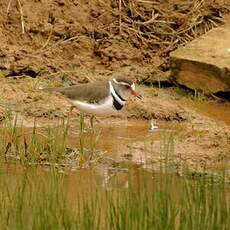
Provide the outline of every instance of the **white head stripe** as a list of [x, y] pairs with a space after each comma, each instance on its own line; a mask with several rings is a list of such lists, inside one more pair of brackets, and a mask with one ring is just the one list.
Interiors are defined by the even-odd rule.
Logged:
[[115, 78], [113, 78], [113, 80], [115, 83], [119, 84]]
[[134, 82], [131, 86], [132, 90], [135, 90], [135, 85]]
[[119, 104], [124, 105], [125, 103], [125, 101], [123, 101], [119, 98], [114, 89], [111, 82], [109, 80], [110, 91], [111, 93]]
[[119, 82], [114, 78], [113, 77], [113, 81], [117, 84], [130, 86], [131, 85], [125, 82]]

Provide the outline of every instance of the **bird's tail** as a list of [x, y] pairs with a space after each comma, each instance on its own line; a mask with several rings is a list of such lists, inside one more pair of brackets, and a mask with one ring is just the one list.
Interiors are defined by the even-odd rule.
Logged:
[[46, 91], [44, 92], [57, 93], [62, 93], [62, 91], [60, 87], [39, 87], [39, 90]]

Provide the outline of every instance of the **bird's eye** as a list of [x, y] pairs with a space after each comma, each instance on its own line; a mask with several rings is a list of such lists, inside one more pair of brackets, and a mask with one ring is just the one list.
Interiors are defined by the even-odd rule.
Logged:
[[126, 89], [129, 89], [131, 87], [127, 85], [126, 84]]

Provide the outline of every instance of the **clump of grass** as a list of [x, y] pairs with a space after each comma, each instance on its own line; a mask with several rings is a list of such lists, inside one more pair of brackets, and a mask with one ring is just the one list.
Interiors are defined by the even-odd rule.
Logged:
[[89, 144], [86, 149], [85, 138], [85, 132], [86, 126], [84, 120], [84, 116], [82, 113], [80, 116], [80, 124], [79, 143], [80, 161], [80, 165], [86, 164], [84, 163], [95, 159], [96, 161], [98, 158], [98, 152], [96, 148], [96, 146], [98, 142], [100, 136], [100, 132], [95, 132], [93, 129], [93, 136], [91, 139], [90, 144]]
[[27, 129], [22, 126], [22, 124], [18, 126], [17, 116], [12, 124], [12, 120], [8, 120], [5, 124], [0, 130], [2, 138], [0, 145], [0, 154], [4, 155], [5, 161], [19, 161], [22, 163], [34, 163], [51, 162], [55, 163], [60, 161], [64, 156], [67, 148], [66, 143], [67, 127], [65, 127], [64, 120], [53, 130], [49, 127], [46, 132], [39, 131], [36, 126], [36, 122], [34, 122], [34, 127], [31, 129]]
[[167, 172], [173, 170], [174, 164], [173, 160], [175, 159], [175, 146], [176, 136], [176, 132], [172, 130], [168, 130], [170, 131], [165, 131], [161, 132], [161, 138], [160, 153], [161, 157], [163, 160], [163, 165], [161, 162], [161, 171]]
[[[23, 164], [34, 164], [49, 165], [54, 164], [58, 166], [70, 166], [81, 167], [89, 163], [97, 158], [101, 154], [95, 153], [95, 147], [98, 137], [93, 138], [92, 143], [86, 146], [84, 142], [84, 135], [83, 131], [84, 127], [84, 121], [81, 117], [80, 126], [80, 134], [79, 138], [80, 144], [80, 148], [69, 147], [67, 139], [69, 123], [67, 120], [67, 123], [64, 119], [60, 119], [58, 125], [55, 127], [49, 127], [46, 129], [38, 129], [35, 121], [32, 129], [26, 128], [19, 124], [16, 117], [13, 122], [12, 119], [8, 119], [0, 130], [1, 137], [0, 146], [0, 156], [7, 162], [19, 162]], [[86, 150], [88, 155], [85, 154]]]
[[204, 93], [203, 92], [199, 90], [195, 90], [194, 92], [193, 99], [195, 102], [202, 102], [204, 99]]

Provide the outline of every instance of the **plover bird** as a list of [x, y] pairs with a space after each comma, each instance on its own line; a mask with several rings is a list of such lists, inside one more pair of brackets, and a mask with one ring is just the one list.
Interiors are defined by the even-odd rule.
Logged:
[[91, 115], [90, 122], [92, 128], [93, 126], [93, 118], [96, 116], [104, 116], [111, 115], [118, 111], [122, 109], [126, 102], [132, 95], [141, 99], [141, 95], [135, 90], [135, 85], [133, 81], [123, 78], [115, 78], [108, 81], [99, 81], [91, 83], [83, 84], [76, 85], [68, 87], [50, 88], [44, 88], [43, 90], [50, 92], [55, 92], [59, 93], [63, 95], [70, 100], [71, 104], [83, 113]]

